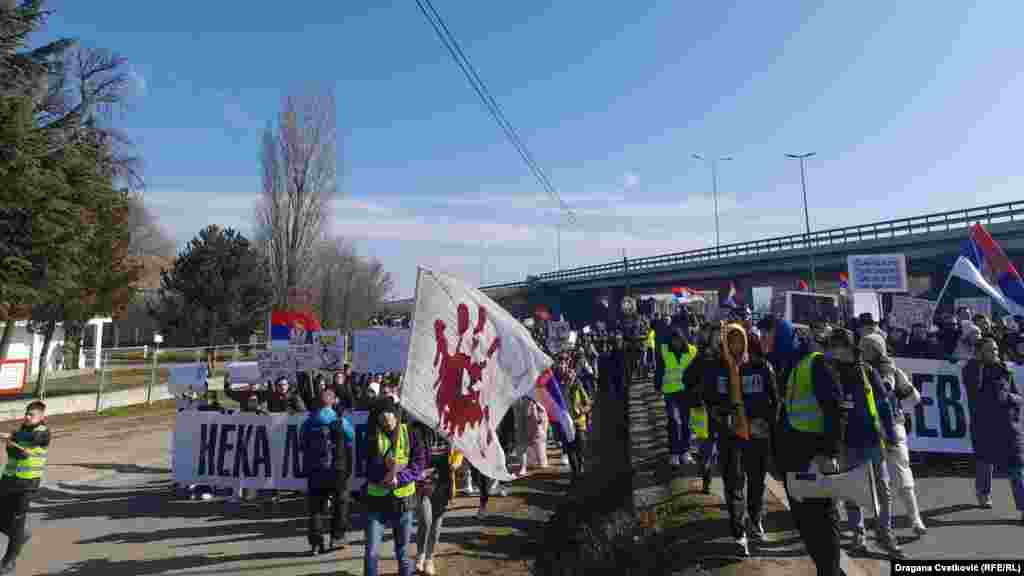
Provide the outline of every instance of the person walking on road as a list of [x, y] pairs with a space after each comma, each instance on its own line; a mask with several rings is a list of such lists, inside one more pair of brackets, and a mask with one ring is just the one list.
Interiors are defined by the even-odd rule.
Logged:
[[661, 362], [658, 363], [655, 376], [655, 386], [660, 388], [665, 400], [670, 453], [669, 460], [672, 467], [677, 468], [684, 464], [692, 464], [694, 459], [689, 455], [690, 443], [689, 419], [690, 404], [685, 400], [683, 374], [697, 355], [698, 349], [689, 343], [687, 334], [679, 327], [673, 326], [669, 343], [661, 345], [660, 352]]
[[51, 442], [51, 434], [45, 423], [45, 403], [33, 400], [27, 407], [21, 427], [12, 434], [5, 435], [6, 442], [7, 462], [0, 479], [0, 497], [2, 504], [2, 515], [0, 526], [9, 538], [8, 546], [0, 564], [0, 574], [14, 574], [16, 562], [25, 544], [32, 537], [27, 528], [27, 515], [31, 501], [39, 490], [46, 467], [48, 450]]
[[434, 563], [434, 553], [439, 540], [446, 511], [453, 496], [455, 471], [461, 467], [464, 459], [461, 452], [452, 449], [449, 443], [425, 426], [420, 425], [426, 437], [432, 437], [444, 446], [439, 450], [434, 452], [426, 442], [421, 442], [421, 450], [425, 449], [431, 451], [428, 467], [422, 478], [417, 484], [417, 532], [416, 536], [417, 552], [416, 570], [428, 576], [434, 576], [436, 569]]
[[[704, 401], [714, 429], [717, 433], [721, 467], [732, 534], [743, 556], [749, 555], [749, 536], [763, 540], [765, 533], [763, 525], [764, 515], [763, 503], [768, 460], [771, 447], [770, 430], [774, 426], [777, 402], [774, 373], [770, 365], [762, 359], [753, 360], [747, 351], [747, 334], [739, 324], [732, 324], [727, 327], [725, 346], [728, 353], [723, 353], [717, 377], [705, 379]], [[735, 431], [734, 420], [741, 410], [751, 423], [751, 438], [740, 438]], [[730, 375], [738, 369], [743, 401], [737, 406], [730, 394]]]
[[[893, 500], [888, 470], [883, 458], [884, 451], [895, 435], [892, 414], [887, 403], [879, 401], [886, 396], [878, 374], [871, 366], [862, 361], [852, 332], [844, 329], [835, 329], [830, 337], [828, 345], [829, 372], [842, 389], [844, 398], [841, 407], [845, 410], [847, 421], [845, 432], [845, 460], [842, 464], [844, 469], [849, 469], [865, 463], [872, 465], [879, 510], [878, 527], [877, 531], [879, 544], [891, 555], [902, 555], [902, 550], [893, 533], [891, 513]], [[867, 548], [867, 542], [862, 507], [847, 501], [846, 506], [848, 524], [854, 533], [854, 549], [863, 550]]]
[[[886, 447], [884, 457], [889, 473], [892, 477], [894, 492], [903, 502], [915, 533], [919, 536], [924, 535], [927, 531], [920, 513], [913, 474], [910, 464], [905, 421], [908, 417], [905, 410], [918, 404], [921, 398], [920, 394], [903, 371], [896, 367], [887, 352], [887, 344], [879, 334], [871, 334], [861, 338], [860, 345], [862, 359], [878, 371], [885, 397], [878, 400], [887, 402], [893, 414], [893, 436]], [[894, 514], [890, 514], [890, 530], [894, 529]]]
[[[845, 420], [840, 408], [842, 390], [830, 373], [823, 352], [807, 353], [790, 371], [780, 418], [777, 427], [773, 445], [776, 464], [781, 473], [803, 473], [814, 462], [823, 473], [837, 472]], [[806, 499], [799, 501], [790, 496], [788, 484], [786, 488], [792, 517], [809, 554], [816, 566], [818, 576], [841, 576], [840, 561], [841, 555], [838, 510], [834, 499]]]
[[[311, 412], [303, 424], [300, 436], [303, 448], [304, 468], [308, 476], [307, 500], [309, 511], [309, 523], [308, 540], [313, 554], [323, 554], [335, 548], [339, 542], [343, 546], [349, 518], [349, 495], [348, 484], [351, 471], [350, 448], [354, 439], [354, 429], [348, 419], [339, 417], [333, 407], [337, 399], [333, 390], [326, 388], [320, 392], [319, 401], [322, 407], [317, 412]], [[330, 512], [330, 544], [325, 543], [325, 518]]]
[[1020, 522], [1024, 525], [1024, 479], [1021, 474], [1024, 469], [1024, 421], [1022, 415], [1024, 400], [1019, 385], [1015, 382], [1013, 373], [999, 356], [998, 343], [991, 337], [980, 341], [976, 358], [968, 362], [963, 370], [970, 411], [970, 431], [976, 459], [975, 489], [979, 506], [986, 509], [992, 509], [991, 489], [993, 474], [996, 469], [1007, 472], [1017, 509], [1021, 515]]
[[409, 425], [400, 421], [401, 410], [391, 397], [383, 397], [378, 400], [371, 412], [372, 430], [368, 431], [364, 453], [367, 454], [366, 478], [366, 501], [367, 517], [364, 574], [368, 576], [377, 576], [379, 555], [385, 527], [392, 527], [395, 553], [399, 568], [399, 576], [413, 576], [413, 565], [408, 555], [408, 545], [411, 539], [416, 481], [420, 479], [425, 464], [419, 444], [422, 440], [410, 430]]

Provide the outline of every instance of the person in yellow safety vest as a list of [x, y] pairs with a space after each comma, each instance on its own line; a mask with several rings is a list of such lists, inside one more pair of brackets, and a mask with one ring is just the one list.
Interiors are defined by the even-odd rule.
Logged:
[[644, 345], [644, 351], [645, 365], [648, 371], [648, 375], [655, 369], [656, 363], [655, 357], [657, 346], [657, 339], [656, 332], [653, 326], [649, 330]]
[[[871, 465], [874, 476], [879, 510], [878, 525], [878, 544], [892, 556], [902, 556], [902, 550], [895, 537], [891, 521], [893, 498], [888, 468], [884, 460], [885, 444], [895, 442], [895, 434], [891, 404], [884, 401], [887, 397], [878, 372], [871, 366], [861, 361], [859, 348], [856, 344], [853, 333], [844, 329], [836, 329], [829, 338], [830, 371], [843, 390], [843, 402], [840, 406], [846, 411], [847, 421], [845, 432], [845, 458], [841, 468], [848, 469], [866, 463]], [[854, 548], [866, 550], [867, 544], [862, 510], [858, 505], [846, 502], [848, 527], [855, 533]]]
[[9, 538], [7, 549], [0, 565], [0, 574], [14, 574], [16, 561], [25, 544], [31, 536], [27, 530], [27, 514], [31, 500], [39, 490], [45, 470], [48, 450], [51, 440], [51, 434], [45, 423], [45, 403], [34, 400], [27, 406], [22, 426], [11, 435], [5, 435], [7, 460], [0, 479], [0, 516], [0, 528]]
[[398, 562], [400, 576], [413, 576], [413, 564], [407, 552], [412, 532], [413, 513], [414, 507], [412, 500], [416, 492], [416, 484], [425, 469], [424, 451], [419, 446], [423, 440], [405, 423], [400, 420], [401, 411], [392, 397], [381, 397], [370, 412], [370, 425], [362, 452], [366, 455], [366, 475], [367, 481], [365, 498], [367, 513], [365, 566], [364, 575], [377, 576], [379, 555], [385, 525], [394, 529], [396, 558]]
[[688, 343], [688, 338], [681, 328], [673, 327], [671, 334], [670, 344], [662, 344], [660, 351], [661, 362], [659, 363], [655, 378], [656, 384], [660, 384], [666, 407], [670, 454], [669, 462], [674, 469], [685, 463], [692, 464], [694, 459], [689, 455], [690, 445], [690, 404], [684, 391], [683, 375], [698, 353], [697, 347]]

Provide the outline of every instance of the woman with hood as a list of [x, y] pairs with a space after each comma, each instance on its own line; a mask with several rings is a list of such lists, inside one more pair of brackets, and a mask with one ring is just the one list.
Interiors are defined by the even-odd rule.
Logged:
[[364, 574], [368, 576], [377, 576], [379, 553], [385, 527], [391, 527], [400, 576], [413, 576], [413, 565], [407, 553], [409, 543], [411, 538], [416, 484], [425, 468], [421, 444], [422, 440], [409, 425], [401, 421], [401, 409], [393, 399], [385, 396], [375, 402], [370, 414], [366, 444], [363, 451], [366, 455], [366, 475], [367, 481], [364, 500], [367, 512], [366, 543]]
[[[910, 465], [906, 426], [907, 411], [920, 402], [921, 396], [903, 371], [896, 367], [887, 352], [886, 342], [880, 334], [869, 334], [860, 340], [861, 359], [878, 371], [884, 394], [877, 401], [888, 403], [893, 416], [893, 437], [886, 443], [883, 456], [893, 482], [893, 491], [903, 502], [911, 521], [912, 528], [917, 535], [924, 535], [927, 531], [920, 514], [912, 470]], [[894, 515], [890, 514], [890, 529], [894, 528]]]

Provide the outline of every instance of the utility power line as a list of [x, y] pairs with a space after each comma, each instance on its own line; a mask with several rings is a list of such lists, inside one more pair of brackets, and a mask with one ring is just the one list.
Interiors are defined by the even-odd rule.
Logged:
[[555, 201], [570, 223], [575, 223], [576, 219], [574, 211], [562, 200], [559, 193], [545, 173], [540, 167], [512, 124], [508, 120], [498, 103], [493, 97], [446, 24], [444, 20], [429, 0], [416, 0], [417, 5], [470, 83], [472, 87], [484, 104], [491, 116], [495, 120], [547, 194]]

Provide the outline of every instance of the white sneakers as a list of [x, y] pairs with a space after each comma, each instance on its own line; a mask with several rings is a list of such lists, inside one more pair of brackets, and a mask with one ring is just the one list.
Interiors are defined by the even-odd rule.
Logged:
[[739, 549], [740, 556], [748, 557], [750, 555], [749, 550], [749, 543], [748, 539], [745, 535], [736, 539], [736, 544]]
[[418, 556], [416, 563], [416, 573], [425, 574], [428, 576], [433, 576], [437, 573], [432, 559], [428, 559], [422, 556]]
[[677, 455], [671, 455], [669, 458], [669, 462], [670, 466], [675, 467], [679, 467], [681, 464], [681, 460], [679, 456]]
[[569, 466], [570, 464], [568, 456], [565, 454], [563, 454], [560, 459], [560, 462], [562, 466]]
[[688, 452], [683, 454], [681, 460], [683, 465], [694, 465], [696, 462], [692, 455]]
[[990, 495], [978, 495], [977, 498], [979, 507], [987, 509], [992, 509], [993, 507], [992, 499]]

